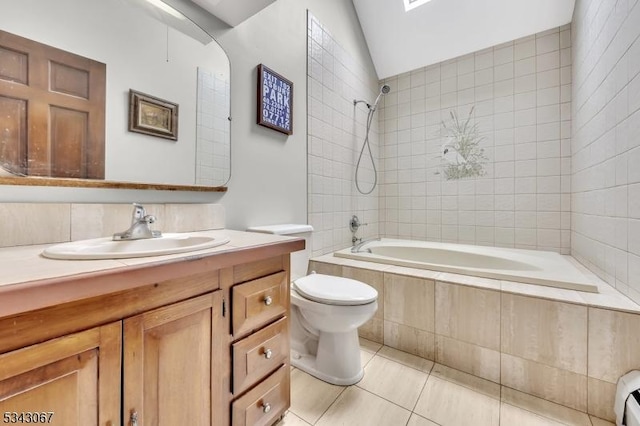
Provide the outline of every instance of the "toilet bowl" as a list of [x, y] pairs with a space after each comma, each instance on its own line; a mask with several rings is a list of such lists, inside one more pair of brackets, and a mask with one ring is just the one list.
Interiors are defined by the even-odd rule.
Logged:
[[[349, 385], [359, 382], [363, 375], [357, 329], [372, 317], [377, 309], [377, 291], [366, 284], [355, 280], [319, 274], [313, 274], [294, 281], [291, 292], [291, 361], [292, 365], [324, 381], [338, 385]], [[308, 292], [311, 287], [314, 293]]]
[[296, 367], [324, 381], [338, 385], [350, 385], [359, 382], [363, 376], [357, 329], [374, 316], [378, 306], [377, 301], [378, 293], [374, 288], [362, 282], [351, 279], [314, 273], [306, 275], [312, 245], [311, 238], [312, 227], [308, 225], [274, 225], [248, 228], [249, 231], [301, 237], [306, 239], [306, 248], [304, 252], [291, 253], [291, 315], [290, 319], [291, 335], [291, 364]]

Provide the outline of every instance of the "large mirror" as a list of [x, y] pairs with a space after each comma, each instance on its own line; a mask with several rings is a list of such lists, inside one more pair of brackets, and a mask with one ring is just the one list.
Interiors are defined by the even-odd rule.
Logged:
[[[104, 181], [109, 182], [204, 187], [223, 187], [230, 178], [230, 65], [227, 55], [215, 41], [185, 17], [170, 8], [162, 9], [164, 3], [158, 0], [1, 0], [0, 30], [39, 43], [96, 61], [106, 65], [106, 87], [104, 103]], [[130, 131], [130, 89], [177, 106], [177, 137], [172, 139], [153, 134]], [[8, 161], [7, 146], [22, 134], [23, 139], [33, 138], [29, 120], [19, 125], [0, 121], [0, 166]], [[13, 48], [3, 48], [0, 42], [0, 76], [8, 60], [14, 56]], [[29, 172], [29, 156], [22, 170], [26, 180], [43, 179]], [[5, 99], [10, 105], [14, 97], [6, 90], [0, 94], [0, 111]], [[0, 174], [12, 180], [17, 171], [5, 166]], [[10, 89], [19, 91], [22, 83], [10, 77]], [[166, 122], [153, 116], [150, 125], [165, 126]], [[151, 104], [146, 114], [164, 113]], [[5, 118], [14, 111], [6, 108], [2, 112]], [[72, 71], [66, 78], [76, 84]], [[55, 132], [50, 124], [47, 132]], [[91, 186], [91, 181], [79, 179]], [[55, 149], [45, 146], [42, 151]], [[47, 179], [55, 185], [56, 179]]]

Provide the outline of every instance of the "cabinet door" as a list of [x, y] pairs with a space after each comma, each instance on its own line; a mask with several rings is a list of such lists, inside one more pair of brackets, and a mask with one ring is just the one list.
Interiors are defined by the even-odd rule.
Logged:
[[121, 323], [118, 322], [45, 342], [0, 355], [0, 413], [3, 417], [0, 423], [43, 423], [66, 426], [95, 424], [116, 426], [120, 424], [121, 358]]
[[127, 425], [147, 425], [164, 426], [187, 425], [191, 426], [216, 424], [219, 417], [229, 417], [220, 410], [228, 411], [228, 390], [224, 394], [218, 385], [224, 372], [221, 362], [224, 346], [217, 343], [221, 336], [228, 337], [222, 313], [222, 291], [212, 293], [138, 315], [124, 321], [124, 420]]

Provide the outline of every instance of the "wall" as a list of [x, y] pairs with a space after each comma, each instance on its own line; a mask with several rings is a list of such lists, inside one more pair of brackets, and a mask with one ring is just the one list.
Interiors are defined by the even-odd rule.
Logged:
[[[236, 229], [243, 229], [249, 226], [282, 223], [307, 223], [307, 60], [307, 8], [315, 15], [355, 60], [373, 69], [352, 3], [348, 0], [279, 0], [233, 29], [220, 29], [214, 35], [228, 53], [232, 64], [232, 175], [228, 192], [222, 200], [227, 212], [227, 226]], [[294, 83], [293, 135], [289, 136], [256, 125], [256, 66], [261, 62]]]
[[[570, 247], [570, 125], [571, 41], [568, 25], [384, 80], [393, 90], [385, 99], [381, 115], [384, 139], [382, 185], [380, 203], [382, 231], [384, 236], [447, 242], [552, 250], [568, 254]], [[483, 175], [456, 180], [446, 180], [444, 166], [462, 162], [451, 148], [442, 126], [443, 121], [450, 127], [452, 110], [464, 121], [473, 107], [470, 124], [477, 124], [481, 141], [475, 148], [484, 150]]]
[[[308, 210], [309, 222], [314, 227], [313, 252], [314, 256], [334, 251], [351, 245], [353, 236], [348, 225], [352, 216], [356, 214], [361, 222], [367, 224], [356, 233], [356, 238], [366, 238], [378, 234], [378, 186], [374, 187], [375, 179], [373, 172], [372, 161], [379, 165], [378, 126], [377, 114], [372, 117], [369, 135], [372, 156], [366, 147], [358, 171], [359, 187], [366, 195], [358, 192], [354, 180], [359, 156], [364, 142], [369, 111], [365, 103], [373, 103], [379, 90], [377, 77], [371, 68], [344, 49], [339, 40], [335, 39], [330, 30], [309, 12], [308, 23], [308, 131]], [[353, 100], [366, 100], [355, 105]]]
[[572, 147], [573, 161], [572, 184], [572, 255], [621, 292], [640, 303], [640, 169], [638, 165], [640, 157], [640, 6], [637, 0], [604, 1], [600, 0], [577, 0], [572, 28], [573, 48], [573, 132]]

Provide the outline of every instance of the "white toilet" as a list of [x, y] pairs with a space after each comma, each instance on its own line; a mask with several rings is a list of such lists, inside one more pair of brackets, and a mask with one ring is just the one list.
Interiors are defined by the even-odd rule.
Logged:
[[291, 260], [291, 364], [296, 367], [324, 381], [338, 385], [349, 385], [359, 382], [363, 375], [363, 369], [361, 365], [357, 328], [373, 317], [377, 309], [377, 291], [365, 283], [351, 279], [314, 273], [306, 275], [311, 249], [311, 235], [313, 228], [309, 225], [275, 225], [248, 228], [249, 231], [301, 237], [306, 239], [306, 250], [292, 253]]

